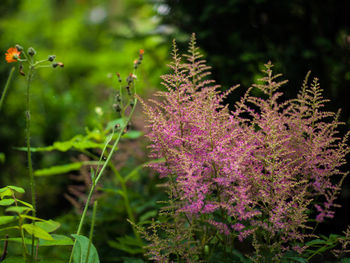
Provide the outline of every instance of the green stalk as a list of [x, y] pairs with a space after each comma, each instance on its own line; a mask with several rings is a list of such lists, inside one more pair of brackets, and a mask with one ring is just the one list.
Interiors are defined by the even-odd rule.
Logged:
[[[26, 263], [27, 261], [27, 248], [25, 242], [24, 232], [22, 227], [23, 223], [23, 219], [19, 214], [19, 230], [21, 235], [22, 245], [22, 251], [23, 257], [25, 261]], [[13, 192], [12, 195], [12, 196], [14, 200], [16, 208], [18, 206], [16, 197], [15, 196]]]
[[[133, 213], [131, 208], [130, 203], [128, 196], [127, 187], [124, 179], [117, 170], [112, 163], [109, 163], [109, 166], [116, 176], [121, 185], [122, 190], [123, 194], [124, 205], [126, 209], [129, 218], [134, 224], [135, 222], [135, 217]], [[132, 225], [133, 232], [138, 241], [142, 242], [140, 235], [136, 228]]]
[[5, 86], [4, 90], [1, 96], [0, 103], [0, 112], [7, 92], [9, 85], [12, 79], [13, 74], [15, 69], [15, 67], [12, 67], [6, 83]]
[[90, 229], [89, 240], [88, 250], [86, 255], [86, 259], [85, 262], [87, 263], [88, 261], [91, 245], [92, 244], [93, 234], [95, 222], [97, 207], [98, 201], [95, 201], [94, 204], [93, 209], [92, 220]]
[[[27, 84], [26, 105], [26, 136], [27, 152], [28, 168], [30, 180], [31, 193], [33, 210], [32, 213], [33, 216], [36, 217], [36, 212], [35, 185], [34, 177], [31, 154], [30, 135], [30, 124], [31, 119], [30, 112], [30, 87], [32, 79], [34, 67], [31, 64], [29, 67], [29, 71], [27, 77]], [[34, 247], [35, 239], [33, 234], [32, 237], [31, 262], [35, 262], [34, 253]], [[34, 224], [34, 220], [32, 223]]]
[[[85, 205], [76, 234], [79, 236], [84, 222], [89, 205], [90, 201], [91, 201], [92, 195], [99, 180], [102, 176], [104, 171], [109, 163], [123, 133], [132, 116], [135, 109], [137, 103], [137, 99], [135, 99], [135, 102], [130, 113], [122, 125], [121, 128], [109, 154], [97, 176], [95, 177], [89, 192]], [[76, 241], [75, 241], [73, 245], [72, 251], [70, 256], [69, 263], [71, 263], [73, 258], [73, 252], [75, 247]]]

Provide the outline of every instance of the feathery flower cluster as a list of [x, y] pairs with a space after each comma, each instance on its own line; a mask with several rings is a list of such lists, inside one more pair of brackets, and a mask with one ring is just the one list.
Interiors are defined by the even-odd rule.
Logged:
[[[272, 63], [266, 64], [265, 77], [247, 91], [245, 95], [236, 105], [235, 110], [230, 112], [227, 105], [223, 106], [223, 100], [235, 87], [224, 93], [220, 93], [215, 82], [206, 78], [209, 74], [209, 69], [198, 50], [193, 36], [184, 63], [180, 57], [174, 41], [173, 61], [170, 65], [173, 73], [162, 76], [163, 85], [168, 91], [156, 93], [162, 101], [151, 100], [153, 106], [143, 103], [148, 118], [151, 158], [164, 158], [164, 162], [151, 165], [163, 178], [167, 178], [167, 188], [173, 209], [176, 215], [186, 218], [189, 225], [199, 231], [193, 236], [206, 246], [211, 244], [213, 235], [220, 233], [225, 237], [221, 240], [244, 240], [250, 236], [257, 253], [267, 247], [272, 253], [277, 254], [289, 249], [301, 252], [303, 248], [299, 247], [296, 242], [305, 240], [310, 215], [320, 222], [334, 216], [335, 199], [340, 189], [340, 185], [346, 174], [340, 170], [349, 151], [346, 141], [347, 136], [343, 139], [337, 137], [338, 114], [323, 111], [324, 101], [317, 79], [309, 86], [306, 78], [297, 99], [280, 102], [282, 94], [278, 89], [287, 81], [277, 82], [278, 75], [272, 75]], [[251, 89], [259, 90], [263, 98], [251, 96]], [[336, 185], [331, 179], [335, 176], [340, 176]]]

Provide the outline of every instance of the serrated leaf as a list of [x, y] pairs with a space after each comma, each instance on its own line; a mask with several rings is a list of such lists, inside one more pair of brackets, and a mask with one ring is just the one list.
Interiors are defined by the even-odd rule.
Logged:
[[49, 233], [54, 231], [58, 229], [61, 225], [59, 222], [54, 221], [50, 219], [50, 220], [45, 221], [36, 223], [36, 225], [48, 232], [49, 232]]
[[48, 232], [36, 225], [30, 224], [23, 224], [22, 227], [24, 229], [31, 235], [33, 235], [37, 238], [48, 240], [54, 240], [50, 234]]
[[10, 223], [16, 220], [18, 218], [15, 216], [0, 216], [0, 225], [2, 225]]
[[73, 252], [73, 262], [76, 263], [100, 263], [97, 251], [94, 245], [92, 243], [90, 246], [88, 260], [86, 260], [87, 255], [89, 246], [89, 240], [87, 237], [80, 235], [72, 234], [72, 235], [76, 240], [75, 246]]
[[33, 210], [33, 209], [30, 208], [26, 206], [17, 206], [15, 207], [9, 207], [4, 211], [9, 212], [14, 212], [18, 214], [26, 213]]
[[14, 203], [14, 199], [3, 199], [1, 200], [0, 201], [0, 206], [8, 206], [13, 204]]

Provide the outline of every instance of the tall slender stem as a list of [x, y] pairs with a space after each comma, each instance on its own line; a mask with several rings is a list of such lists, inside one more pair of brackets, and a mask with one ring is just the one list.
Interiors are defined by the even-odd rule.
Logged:
[[[130, 121], [131, 117], [132, 116], [135, 109], [137, 103], [137, 99], [135, 98], [134, 104], [127, 118], [123, 119], [124, 120], [117, 137], [108, 155], [108, 156], [98, 174], [94, 179], [87, 198], [85, 205], [76, 234], [80, 235], [81, 230], [84, 223], [87, 211], [94, 191], [96, 186], [104, 171], [108, 165], [116, 148], [125, 129]], [[71, 263], [73, 258], [73, 252], [75, 247], [76, 241], [75, 241], [73, 245], [72, 251], [70, 256], [69, 263]]]
[[0, 103], [0, 112], [7, 92], [9, 85], [12, 79], [13, 74], [15, 69], [15, 67], [12, 67], [6, 83], [5, 86], [4, 90], [1, 96]]
[[90, 229], [89, 240], [88, 250], [87, 251], [86, 258], [85, 262], [88, 262], [89, 256], [90, 251], [92, 242], [94, 229], [96, 216], [97, 206], [98, 201], [94, 201], [93, 212], [92, 216], [92, 220]]
[[[31, 152], [30, 135], [31, 137], [30, 130], [31, 123], [30, 108], [30, 87], [32, 79], [34, 67], [30, 64], [27, 77], [27, 81], [26, 108], [26, 137], [27, 151], [28, 169], [30, 180], [31, 193], [33, 210], [32, 213], [33, 216], [36, 217], [36, 212], [35, 185], [33, 169], [32, 163]], [[31, 258], [31, 262], [35, 262], [34, 255], [34, 247], [35, 239], [33, 234], [32, 237], [32, 241]], [[34, 225], [34, 220], [33, 223]]]

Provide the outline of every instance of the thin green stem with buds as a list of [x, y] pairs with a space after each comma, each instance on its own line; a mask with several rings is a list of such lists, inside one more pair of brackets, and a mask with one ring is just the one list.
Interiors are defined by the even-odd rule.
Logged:
[[[36, 203], [35, 192], [36, 194], [35, 185], [34, 174], [33, 169], [31, 153], [31, 148], [30, 139], [31, 135], [30, 130], [31, 123], [30, 108], [30, 88], [33, 75], [34, 67], [31, 65], [29, 65], [29, 69], [27, 77], [26, 102], [26, 139], [27, 151], [28, 169], [30, 180], [31, 195], [32, 201], [33, 210], [32, 213], [33, 217], [36, 217]], [[35, 262], [34, 256], [34, 252], [35, 238], [33, 234], [32, 237], [31, 262]], [[34, 224], [34, 220], [32, 223]]]
[[[120, 128], [120, 130], [116, 139], [109, 153], [107, 158], [104, 163], [102, 167], [99, 171], [97, 176], [93, 179], [92, 185], [90, 189], [80, 221], [76, 234], [80, 235], [86, 216], [89, 205], [94, 191], [98, 182], [102, 176], [107, 166], [108, 166], [114, 152], [126, 127], [129, 122], [134, 111], [137, 103], [137, 99], [135, 97], [134, 102], [134, 104], [127, 118], [123, 118], [123, 123]], [[73, 245], [72, 251], [70, 256], [69, 263], [71, 263], [73, 258], [73, 252], [76, 244], [76, 240]]]

